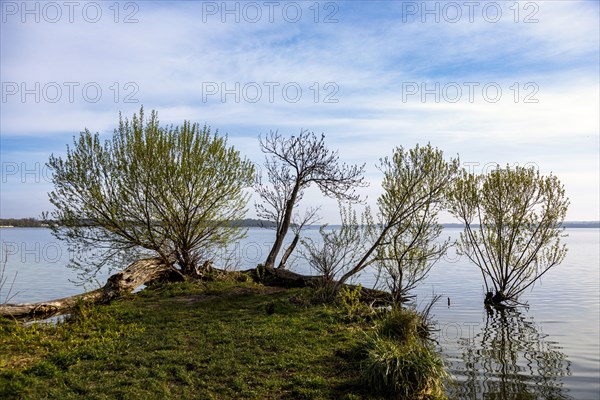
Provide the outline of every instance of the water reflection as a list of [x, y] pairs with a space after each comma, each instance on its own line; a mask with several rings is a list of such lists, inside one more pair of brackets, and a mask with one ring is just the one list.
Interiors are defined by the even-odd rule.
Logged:
[[457, 379], [450, 388], [450, 399], [571, 399], [563, 387], [563, 377], [571, 374], [571, 363], [561, 351], [558, 343], [547, 340], [541, 326], [536, 325], [531, 318], [526, 318], [520, 311], [513, 309], [496, 310], [489, 307], [482, 330], [471, 338], [461, 339], [459, 343], [459, 352], [463, 362], [451, 369]]

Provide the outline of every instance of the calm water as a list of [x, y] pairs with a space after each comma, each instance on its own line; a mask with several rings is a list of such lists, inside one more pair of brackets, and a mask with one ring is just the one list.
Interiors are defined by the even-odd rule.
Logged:
[[[477, 268], [450, 252], [446, 258], [435, 266], [428, 277], [415, 292], [417, 304], [422, 307], [430, 300], [433, 292], [444, 297], [432, 308], [437, 329], [436, 338], [445, 355], [454, 383], [449, 389], [451, 399], [599, 399], [600, 393], [600, 229], [569, 229], [567, 241], [569, 250], [566, 260], [558, 267], [544, 276], [543, 280], [521, 298], [529, 304], [528, 308], [523, 307], [516, 311], [486, 311], [483, 305], [483, 290], [480, 272]], [[36, 228], [0, 229], [0, 239], [7, 244], [7, 274], [9, 279], [0, 295], [2, 302], [15, 271], [19, 271], [12, 292], [19, 292], [12, 302], [40, 301], [79, 293], [84, 290], [69, 281], [76, 279], [76, 273], [64, 267], [71, 256], [61, 243], [55, 241], [48, 230]], [[253, 228], [246, 239], [231, 249], [233, 258], [239, 260], [238, 267], [249, 268], [264, 260], [274, 235], [273, 231]], [[296, 258], [294, 269], [301, 273], [311, 273], [306, 261]], [[373, 278], [366, 273], [358, 279], [365, 285], [373, 284]], [[443, 234], [457, 237], [460, 229], [446, 229]], [[306, 230], [305, 235], [317, 238], [318, 230]], [[103, 283], [107, 274], [98, 278]]]

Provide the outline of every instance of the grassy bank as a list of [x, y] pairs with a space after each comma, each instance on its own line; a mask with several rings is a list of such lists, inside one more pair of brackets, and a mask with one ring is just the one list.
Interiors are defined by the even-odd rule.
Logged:
[[43, 327], [23, 327], [6, 320], [2, 322], [0, 334], [0, 398], [145, 398], [257, 399], [298, 398], [334, 398], [339, 399], [380, 398], [365, 386], [360, 370], [361, 357], [360, 350], [365, 341], [366, 322], [348, 320], [348, 312], [336, 307], [312, 304], [310, 289], [283, 289], [248, 283], [211, 282], [195, 284], [174, 284], [140, 293], [107, 306], [98, 307], [80, 306], [69, 323]]

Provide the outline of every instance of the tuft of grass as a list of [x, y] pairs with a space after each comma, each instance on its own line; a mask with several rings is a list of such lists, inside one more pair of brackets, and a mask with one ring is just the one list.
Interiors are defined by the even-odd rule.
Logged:
[[408, 310], [399, 307], [395, 307], [388, 311], [385, 309], [376, 325], [376, 334], [405, 343], [415, 338], [427, 341], [430, 337], [430, 329], [426, 321], [424, 321], [420, 314], [412, 310]]
[[444, 364], [440, 356], [436, 352], [431, 342], [428, 338], [429, 332], [425, 322], [417, 312], [400, 308], [395, 308], [388, 312], [385, 312], [374, 328], [365, 333], [365, 339], [360, 348], [363, 354], [361, 365], [362, 377], [369, 388], [390, 398], [415, 399], [423, 398], [434, 399], [445, 399], [444, 386], [447, 376]]
[[367, 385], [372, 389], [387, 396], [397, 398], [445, 398], [443, 394], [443, 380], [446, 374], [442, 361], [432, 348], [422, 344], [419, 340], [411, 343], [401, 343], [386, 337], [375, 334], [370, 336], [366, 344], [366, 356], [362, 364], [362, 372]]

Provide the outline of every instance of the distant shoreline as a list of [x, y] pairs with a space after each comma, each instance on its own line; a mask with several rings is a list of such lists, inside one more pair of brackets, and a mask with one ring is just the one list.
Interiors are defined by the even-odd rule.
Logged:
[[[21, 219], [0, 219], [0, 229], [5, 228], [48, 228], [48, 226], [37, 219], [31, 218], [25, 218]], [[275, 224], [269, 221], [254, 219], [243, 219], [245, 220], [233, 221], [230, 223], [237, 227], [243, 227], [248, 228], [252, 227], [265, 228], [275, 228]], [[565, 221], [562, 227], [569, 228], [587, 228], [596, 229], [600, 228], [600, 221]], [[454, 223], [444, 223], [440, 225], [444, 228], [464, 228], [464, 224]], [[306, 228], [313, 229], [318, 229], [320, 225], [311, 225]], [[336, 224], [330, 224], [329, 226], [333, 228], [340, 226]]]
[[[568, 228], [600, 228], [600, 221], [565, 221], [562, 225], [563, 227]], [[440, 224], [445, 228], [464, 228], [464, 224], [452, 223], [448, 223], [444, 224]], [[478, 226], [478, 224], [474, 224], [473, 226]]]

